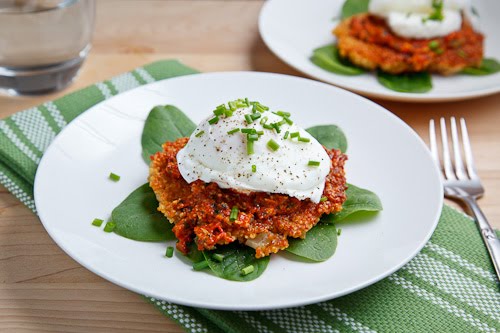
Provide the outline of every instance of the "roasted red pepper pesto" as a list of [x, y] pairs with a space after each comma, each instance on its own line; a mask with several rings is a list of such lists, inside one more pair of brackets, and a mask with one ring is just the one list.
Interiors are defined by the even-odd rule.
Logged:
[[[212, 250], [218, 245], [222, 245], [237, 241], [241, 243], [251, 243], [256, 250], [256, 257], [263, 257], [288, 247], [287, 237], [303, 238], [308, 230], [312, 228], [323, 214], [334, 213], [340, 211], [345, 200], [346, 185], [344, 166], [347, 156], [336, 150], [326, 150], [332, 163], [325, 185], [322, 201], [316, 204], [309, 200], [301, 200], [285, 195], [260, 192], [241, 193], [230, 189], [222, 189], [215, 183], [205, 183], [199, 180], [189, 184], [182, 178], [177, 165], [176, 154], [188, 141], [187, 137], [163, 144], [163, 151], [151, 156], [150, 176], [149, 180], [159, 202], [158, 210], [162, 212], [174, 226], [173, 230], [178, 240], [177, 249], [186, 254], [190, 243], [195, 242], [199, 250]], [[230, 221], [232, 207], [238, 207], [238, 214], [236, 220]]]
[[341, 22], [335, 29], [333, 33], [337, 36], [339, 51], [342, 56], [347, 58], [358, 66], [372, 70], [378, 68], [390, 73], [397, 74], [405, 72], [416, 72], [427, 71], [440, 73], [446, 75], [452, 74], [470, 66], [479, 66], [483, 57], [483, 35], [475, 31], [469, 22], [464, 17], [461, 29], [444, 37], [428, 39], [410, 39], [395, 35], [382, 18], [368, 14], [358, 14]]

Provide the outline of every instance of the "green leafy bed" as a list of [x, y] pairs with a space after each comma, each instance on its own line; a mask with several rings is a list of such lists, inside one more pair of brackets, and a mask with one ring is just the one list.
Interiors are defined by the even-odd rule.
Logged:
[[[391, 74], [381, 71], [377, 71], [376, 74], [378, 82], [387, 88], [394, 91], [409, 93], [424, 93], [429, 91], [433, 88], [431, 75], [428, 72], [400, 74]], [[366, 73], [365, 69], [356, 66], [340, 56], [338, 49], [335, 45], [331, 44], [315, 49], [310, 59], [315, 65], [325, 70], [336, 74], [352, 76]], [[479, 76], [494, 74], [500, 71], [500, 64], [496, 59], [488, 58], [484, 58], [479, 68], [470, 67], [463, 70], [460, 74]], [[368, 11], [369, 0], [346, 0], [342, 7], [340, 18], [344, 19], [357, 14], [364, 13]]]
[[[323, 216], [318, 224], [308, 232], [305, 239], [290, 239], [290, 245], [287, 251], [297, 256], [310, 261], [318, 262], [326, 260], [334, 254], [337, 244], [337, 237], [340, 232], [335, 225], [340, 221], [348, 221], [348, 217], [354, 214], [362, 212], [374, 212], [382, 210], [382, 205], [378, 197], [373, 192], [348, 184], [347, 198], [342, 211], [336, 214]], [[153, 191], [147, 183], [135, 190], [118, 206], [112, 212], [112, 220], [115, 225], [114, 232], [119, 235], [137, 241], [159, 242], [169, 240], [175, 240], [171, 224], [162, 213], [157, 210], [158, 202]], [[269, 261], [269, 257], [255, 259], [255, 250], [242, 244], [222, 245], [211, 251], [198, 251], [194, 245], [187, 257], [193, 262], [195, 269], [208, 267], [216, 276], [229, 280], [240, 281], [247, 281], [255, 279], [263, 273]], [[149, 156], [162, 150], [161, 145], [165, 142], [188, 136], [195, 130], [196, 126], [184, 113], [174, 106], [168, 105], [154, 107], [146, 120], [141, 140], [144, 160], [149, 164]], [[341, 129], [334, 125], [324, 125], [310, 128], [306, 130], [328, 149], [336, 148], [346, 153], [347, 147], [347, 140]], [[241, 274], [242, 269], [251, 265], [253, 266], [253, 272], [246, 274]]]

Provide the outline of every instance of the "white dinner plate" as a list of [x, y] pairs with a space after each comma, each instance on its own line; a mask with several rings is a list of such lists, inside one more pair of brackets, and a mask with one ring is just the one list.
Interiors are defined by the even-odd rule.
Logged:
[[[447, 77], [436, 75], [432, 77], [433, 89], [426, 93], [420, 94], [395, 92], [386, 88], [379, 83], [373, 73], [369, 73], [356, 76], [344, 76], [329, 72], [313, 64], [309, 59], [314, 49], [335, 42], [335, 38], [331, 32], [338, 22], [341, 8], [345, 0], [315, 0], [311, 1], [297, 0], [268, 0], [262, 9], [259, 20], [259, 30], [264, 41], [272, 51], [276, 55], [289, 65], [311, 77], [348, 89], [367, 96], [392, 100], [418, 102], [431, 102], [461, 100], [488, 95], [500, 92], [500, 73], [487, 76], [478, 76], [458, 75]], [[500, 29], [500, 21], [498, 17], [500, 10], [500, 1], [494, 0], [477, 0], [472, 2], [480, 15], [481, 28], [485, 35], [485, 55], [500, 60], [500, 40], [497, 36]]]
[[[49, 234], [62, 249], [86, 268], [108, 280], [133, 291], [177, 303], [205, 308], [250, 310], [296, 306], [334, 298], [370, 285], [398, 269], [416, 255], [430, 237], [438, 221], [443, 195], [437, 171], [423, 142], [405, 123], [383, 108], [350, 92], [320, 82], [284, 75], [249, 72], [199, 74], [165, 80], [139, 87], [98, 104], [70, 123], [56, 138], [42, 158], [35, 180], [35, 200], [38, 213]], [[250, 282], [233, 282], [216, 277], [207, 272], [194, 272], [190, 263], [178, 253], [171, 259], [164, 258], [165, 247], [175, 243], [150, 243], [133, 241], [90, 225], [94, 218], [108, 218], [112, 210], [133, 190], [147, 181], [148, 168], [141, 157], [140, 139], [145, 119], [154, 105], [173, 104], [182, 110], [196, 123], [202, 120], [220, 103], [246, 96], [274, 109], [290, 111], [296, 123], [306, 127], [322, 124], [337, 124], [344, 130], [349, 140], [347, 174], [348, 182], [373, 190], [380, 196], [385, 210], [368, 221], [340, 225], [342, 230], [336, 254], [323, 263], [304, 263], [283, 255], [273, 255], [266, 271], [257, 279]], [[118, 183], [108, 179], [110, 171], [122, 176]]]

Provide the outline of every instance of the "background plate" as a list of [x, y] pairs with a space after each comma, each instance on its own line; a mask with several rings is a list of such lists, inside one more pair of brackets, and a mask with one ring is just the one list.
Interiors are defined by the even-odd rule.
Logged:
[[[50, 235], [61, 248], [85, 267], [116, 284], [137, 292], [176, 303], [206, 308], [251, 310], [295, 306], [338, 297], [371, 284], [392, 273], [412, 258], [424, 245], [431, 235], [437, 223], [442, 205], [442, 190], [437, 171], [423, 142], [409, 127], [387, 110], [361, 97], [329, 85], [305, 79], [275, 74], [236, 72], [191, 75], [152, 83], [121, 94], [97, 105], [74, 120], [56, 138], [43, 157], [35, 179], [35, 201], [40, 218]], [[348, 181], [376, 192], [382, 201], [385, 210], [370, 221], [341, 225], [342, 233], [336, 255], [324, 263], [307, 263], [291, 260], [284, 255], [274, 255], [265, 273], [252, 282], [234, 282], [221, 279], [206, 272], [193, 272], [190, 263], [177, 253], [171, 260], [164, 257], [166, 243], [149, 243], [132, 241], [91, 226], [93, 218], [108, 218], [113, 208], [131, 192], [147, 180], [148, 168], [141, 157], [140, 138], [144, 121], [152, 107], [159, 104], [175, 104], [195, 122], [201, 121], [215, 106], [238, 97], [261, 101], [265, 105], [291, 112], [296, 122], [304, 127], [320, 124], [334, 123], [341, 126], [349, 140], [347, 171]], [[107, 179], [110, 171], [120, 175], [122, 179], [116, 183]]]
[[[374, 74], [370, 73], [357, 76], [344, 76], [326, 71], [311, 63], [309, 59], [314, 49], [330, 43], [334, 43], [335, 39], [331, 32], [337, 23], [341, 8], [345, 0], [316, 0], [312, 1], [294, 0], [270, 0], [263, 6], [259, 20], [259, 30], [264, 41], [275, 54], [289, 65], [314, 78], [343, 87], [367, 96], [391, 100], [421, 102], [431, 102], [460, 100], [489, 95], [500, 91], [500, 73], [483, 77], [478, 76], [458, 75], [447, 77], [433, 75], [433, 88], [430, 92], [422, 94], [401, 93], [390, 90], [379, 84]], [[481, 28], [485, 35], [485, 55], [500, 60], [500, 39], [496, 37], [500, 28], [500, 22], [498, 18], [500, 11], [500, 1], [494, 0], [477, 0], [472, 2], [480, 14]]]

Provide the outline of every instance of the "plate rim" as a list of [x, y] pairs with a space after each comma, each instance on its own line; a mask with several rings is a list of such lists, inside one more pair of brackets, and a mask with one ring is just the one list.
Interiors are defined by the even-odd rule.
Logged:
[[[429, 96], [425, 94], [408, 93], [392, 91], [382, 92], [380, 93], [345, 85], [332, 80], [326, 79], [310, 73], [306, 70], [286, 57], [282, 56], [275, 45], [269, 41], [269, 37], [264, 32], [264, 17], [269, 7], [279, 0], [267, 0], [262, 7], [259, 13], [258, 24], [259, 34], [264, 43], [275, 56], [292, 68], [307, 76], [308, 78], [320, 81], [367, 97], [380, 99], [389, 101], [419, 103], [438, 103], [467, 100], [479, 98], [496, 94], [500, 92], [500, 85], [481, 90], [463, 93], [456, 92], [454, 93], [445, 93], [435, 96]], [[332, 75], [340, 75], [331, 72], [324, 71]]]
[[[439, 201], [437, 205], [438, 209], [434, 214], [433, 222], [424, 238], [420, 240], [419, 246], [403, 260], [399, 264], [392, 267], [364, 282], [347, 289], [341, 292], [326, 294], [317, 297], [283, 303], [275, 302], [271, 305], [248, 305], [242, 304], [237, 307], [217, 303], [207, 304], [203, 302], [191, 301], [185, 301], [180, 298], [172, 298], [149, 291], [147, 296], [181, 305], [218, 310], [239, 310], [246, 311], [279, 309], [306, 305], [334, 299], [354, 292], [369, 286], [385, 278], [398, 270], [416, 256], [427, 243], [437, 227], [443, 206], [443, 187], [439, 186]], [[116, 95], [100, 102], [80, 114], [58, 133], [43, 155], [36, 172], [34, 186], [34, 193], [35, 207], [38, 207], [37, 202], [40, 195], [39, 180], [39, 171], [50, 151], [57, 145], [53, 145], [61, 134], [75, 126], [70, 124], [86, 113], [100, 107], [101, 104], [135, 91], [158, 84], [166, 80], [184, 79], [188, 77], [199, 76], [240, 75], [271, 76], [279, 77], [287, 80], [306, 81], [310, 84], [321, 86], [340, 91], [365, 102], [378, 109], [400, 125], [406, 128], [407, 132], [417, 140], [428, 151], [424, 142], [416, 132], [406, 123], [387, 109], [364, 97], [344, 89], [321, 82], [305, 78], [285, 74], [245, 71], [231, 71], [229, 72], [221, 72], [199, 73], [165, 79], [142, 85]], [[87, 263], [69, 248], [59, 241], [61, 237], [54, 228], [48, 226], [39, 210], [37, 209], [38, 215], [45, 229], [52, 239], [68, 256], [93, 273], [125, 289], [144, 295], [145, 292], [127, 283], [115, 278], [104, 271], [93, 268], [91, 264]], [[436, 166], [433, 170], [435, 176], [439, 174]]]

